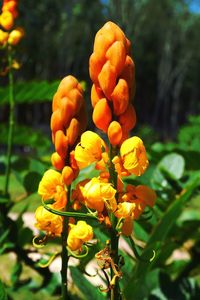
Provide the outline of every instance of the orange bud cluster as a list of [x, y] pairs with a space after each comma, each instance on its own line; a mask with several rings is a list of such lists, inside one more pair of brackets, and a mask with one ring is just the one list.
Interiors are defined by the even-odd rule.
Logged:
[[13, 28], [14, 24], [14, 19], [17, 18], [18, 14], [18, 0], [4, 0], [3, 3], [2, 9], [2, 13], [0, 15], [0, 26], [4, 29], [0, 31], [0, 46], [10, 45], [14, 46], [17, 45], [24, 35], [24, 30], [21, 28], [17, 28], [13, 29], [10, 33], [3, 31], [4, 30], [9, 31]]
[[[67, 186], [70, 184], [74, 178], [76, 172], [77, 166], [75, 162], [73, 152], [70, 155], [70, 153], [74, 148], [82, 132], [85, 130], [87, 121], [86, 118], [86, 114], [85, 103], [83, 97], [83, 92], [82, 88], [80, 84], [75, 77], [70, 75], [64, 78], [61, 82], [54, 96], [53, 101], [52, 108], [53, 112], [51, 118], [52, 141], [54, 142], [56, 152], [52, 154], [52, 158], [51, 158], [53, 166], [58, 170], [63, 170], [63, 179]], [[71, 167], [68, 166], [64, 168], [66, 161]]]
[[18, 6], [19, 0], [4, 0], [3, 3], [2, 10], [3, 12], [8, 11], [12, 14], [13, 18], [17, 18], [18, 14]]
[[95, 37], [93, 53], [90, 58], [89, 68], [90, 74], [93, 84], [91, 91], [91, 96], [92, 106], [94, 107], [93, 116], [93, 121], [98, 128], [107, 133], [111, 144], [116, 145], [121, 144], [128, 136], [128, 132], [135, 126], [136, 120], [136, 115], [131, 100], [134, 95], [135, 89], [135, 77], [134, 73], [135, 68], [134, 63], [130, 56], [130, 42], [126, 37], [121, 29], [115, 24], [111, 22], [107, 22], [97, 33]]

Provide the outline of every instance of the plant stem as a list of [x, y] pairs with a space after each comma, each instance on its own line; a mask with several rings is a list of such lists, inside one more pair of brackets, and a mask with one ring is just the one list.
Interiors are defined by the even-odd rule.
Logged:
[[[68, 226], [68, 217], [63, 217], [63, 221], [62, 238], [62, 250], [61, 257], [62, 261], [61, 272], [61, 277], [62, 281], [61, 285], [62, 295], [62, 300], [67, 300], [68, 298], [67, 279], [68, 262], [69, 258], [68, 253], [66, 246], [67, 246]], [[71, 186], [68, 187], [67, 198], [67, 203], [71, 202], [70, 201], [70, 198]], [[65, 208], [65, 211], [69, 210], [68, 209], [68, 203]]]
[[[116, 227], [118, 220], [112, 212], [111, 217], [111, 221], [112, 225], [111, 232], [111, 254], [113, 261], [115, 265], [118, 265], [119, 258], [118, 253], [118, 246], [119, 238], [118, 233], [116, 229]], [[116, 148], [113, 148], [110, 144], [110, 165], [109, 169], [110, 177], [111, 182], [116, 190], [117, 190], [117, 174], [115, 170], [114, 163], [113, 165], [112, 160], [116, 154]], [[119, 287], [118, 278], [116, 278], [115, 284], [113, 288], [111, 289], [110, 298], [112, 300], [116, 300], [120, 299], [120, 292]], [[113, 269], [111, 267], [111, 280], [115, 274], [114, 273]], [[118, 199], [118, 193], [116, 193], [116, 202]]]
[[9, 184], [10, 175], [11, 163], [11, 158], [13, 139], [14, 119], [14, 83], [13, 79], [12, 62], [12, 50], [8, 48], [8, 63], [9, 71], [8, 75], [9, 81], [9, 110], [10, 108], [9, 117], [9, 130], [8, 134], [7, 153], [7, 162], [6, 166], [5, 183], [4, 194], [6, 195], [8, 194]]

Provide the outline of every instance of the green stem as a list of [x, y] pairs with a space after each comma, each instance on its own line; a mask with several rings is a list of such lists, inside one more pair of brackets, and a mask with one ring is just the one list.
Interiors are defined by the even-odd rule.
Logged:
[[[62, 282], [61, 284], [62, 296], [62, 300], [67, 300], [68, 298], [67, 278], [68, 265], [69, 255], [68, 257], [67, 245], [68, 227], [68, 217], [64, 216], [66, 217], [63, 217], [63, 221], [62, 238], [62, 250], [61, 257], [62, 261], [61, 272], [61, 278]], [[70, 198], [71, 186], [68, 187], [67, 198], [68, 199], [67, 202], [68, 204], [66, 205], [65, 212], [66, 210], [67, 212], [70, 201]]]
[[7, 162], [6, 166], [5, 183], [4, 194], [7, 195], [8, 193], [10, 176], [11, 162], [12, 146], [13, 142], [13, 138], [14, 120], [14, 83], [13, 79], [12, 62], [12, 50], [8, 48], [8, 63], [9, 71], [8, 75], [9, 79], [9, 104], [10, 108], [9, 119], [9, 130], [8, 135], [7, 154]]
[[[119, 257], [118, 253], [118, 249], [119, 237], [116, 228], [118, 221], [118, 220], [112, 212], [111, 215], [111, 221], [112, 225], [111, 232], [111, 254], [115, 265], [118, 265]], [[117, 190], [117, 174], [115, 170], [114, 163], [113, 165], [112, 160], [117, 153], [116, 154], [117, 149], [110, 146], [110, 164], [109, 168], [110, 178], [111, 182], [116, 190]], [[110, 299], [112, 300], [116, 300], [120, 299], [120, 294], [118, 278], [116, 278], [116, 281], [114, 286], [112, 290], [111, 288]], [[111, 267], [111, 280], [115, 274], [114, 273], [113, 269]], [[118, 199], [118, 193], [116, 193], [116, 202]]]
[[74, 212], [62, 211], [56, 210], [50, 207], [46, 204], [45, 203], [43, 199], [42, 202], [42, 203], [45, 209], [57, 215], [59, 215], [65, 217], [70, 217], [79, 218], [77, 219], [82, 218], [89, 218], [98, 220], [98, 218], [95, 213], [91, 214], [93, 213], [84, 213]]

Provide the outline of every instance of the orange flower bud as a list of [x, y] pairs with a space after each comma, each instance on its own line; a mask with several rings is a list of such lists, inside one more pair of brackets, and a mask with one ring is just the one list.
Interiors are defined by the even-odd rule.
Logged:
[[51, 117], [51, 124], [50, 124], [52, 132], [54, 133], [59, 130], [63, 130], [63, 121], [61, 117], [61, 112], [58, 108], [56, 111], [54, 111]]
[[72, 168], [68, 166], [65, 166], [62, 171], [62, 179], [65, 185], [68, 186], [71, 184], [74, 178], [74, 174]]
[[74, 116], [76, 114], [76, 110], [73, 101], [71, 100], [67, 97], [63, 97], [60, 101], [60, 111], [61, 119], [63, 123], [63, 127], [67, 128], [68, 127], [71, 120]]
[[55, 148], [58, 154], [63, 158], [65, 158], [67, 153], [68, 147], [68, 137], [66, 136], [65, 135], [62, 130], [58, 130], [55, 135]]
[[66, 133], [68, 138], [69, 144], [71, 146], [73, 146], [78, 139], [80, 135], [80, 132], [81, 130], [79, 121], [75, 118], [74, 117], [71, 121]]
[[106, 99], [102, 99], [98, 102], [97, 103], [94, 109], [93, 114], [93, 120], [95, 124], [97, 127], [105, 132], [107, 132], [108, 127], [112, 119], [112, 115], [111, 110]]
[[59, 155], [57, 152], [54, 152], [51, 157], [51, 162], [54, 167], [58, 170], [62, 170], [64, 168], [65, 164], [65, 160], [60, 156]]
[[119, 123], [121, 124], [123, 129], [127, 132], [134, 128], [134, 127], [136, 123], [136, 115], [135, 110], [132, 104], [129, 104], [129, 105], [124, 113], [119, 116]]
[[107, 99], [111, 99], [111, 95], [113, 91], [116, 84], [117, 76], [115, 68], [111, 65], [110, 61], [107, 61], [102, 68], [100, 73], [99, 74], [98, 78], [101, 88]]
[[83, 102], [83, 96], [81, 92], [76, 88], [75, 90], [75, 88], [71, 90], [67, 93], [67, 95], [69, 98], [70, 100], [71, 98], [74, 108], [74, 110], [76, 114], [78, 113]]
[[91, 99], [92, 105], [94, 108], [96, 104], [100, 99], [104, 98], [104, 94], [103, 93], [99, 87], [97, 85], [93, 84], [92, 86], [91, 93]]
[[98, 61], [106, 62], [105, 54], [109, 48], [115, 40], [115, 36], [114, 31], [108, 30], [109, 29], [104, 30], [106, 26], [105, 24], [97, 33], [95, 37], [94, 48], [94, 52], [97, 57]]
[[4, 11], [0, 16], [0, 24], [5, 30], [9, 30], [13, 27], [14, 23], [14, 19], [12, 13], [8, 11]]
[[52, 106], [52, 110], [53, 112], [60, 108], [61, 99], [59, 94], [60, 93], [56, 92], [53, 97]]
[[89, 70], [90, 76], [92, 80], [94, 83], [98, 83], [98, 76], [102, 68], [103, 64], [103, 62], [99, 61], [99, 60], [96, 54], [94, 53], [90, 56], [89, 63]]
[[113, 101], [114, 111], [116, 115], [122, 114], [126, 109], [130, 100], [130, 98], [133, 94], [134, 74], [134, 64], [129, 55], [130, 51], [130, 41], [125, 36], [122, 30], [117, 25], [112, 22], [107, 22], [97, 33], [95, 39], [93, 52], [90, 58], [89, 66], [90, 76], [94, 84], [99, 87], [100, 96], [96, 92], [93, 87], [91, 95], [93, 108], [99, 99], [104, 98]]
[[127, 83], [129, 88], [129, 94], [130, 100], [134, 97], [135, 93], [135, 66], [134, 62], [131, 57], [127, 55], [123, 71], [122, 72], [120, 75], [121, 78], [125, 80], [126, 80]]
[[108, 136], [109, 140], [112, 145], [118, 145], [120, 143], [122, 136], [122, 130], [121, 125], [116, 121], [112, 121], [114, 122], [111, 122], [108, 128]]
[[75, 88], [81, 89], [80, 88], [80, 86], [78, 86], [78, 81], [74, 76], [70, 75], [69, 75], [65, 77], [64, 77], [61, 81], [58, 87], [58, 90], [61, 91], [62, 95], [62, 97], [68, 94], [69, 91]]
[[129, 101], [129, 88], [127, 82], [123, 79], [119, 79], [118, 83], [117, 84], [114, 89], [113, 94], [112, 92], [111, 98], [113, 102], [114, 112], [117, 116], [123, 113], [127, 108]]
[[120, 74], [124, 66], [125, 61], [126, 57], [126, 50], [122, 41], [115, 41], [110, 47], [106, 53], [106, 59], [109, 60], [112, 66], [115, 66], [116, 71], [119, 75]]

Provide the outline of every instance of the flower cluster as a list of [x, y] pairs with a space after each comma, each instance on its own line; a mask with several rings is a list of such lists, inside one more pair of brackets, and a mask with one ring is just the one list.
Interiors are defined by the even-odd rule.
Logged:
[[131, 102], [135, 89], [135, 84], [134, 63], [130, 56], [130, 42], [119, 27], [115, 24], [111, 22], [108, 22], [97, 32], [94, 43], [94, 51], [90, 58], [90, 62], [89, 66], [90, 76], [93, 82], [91, 93], [91, 100], [94, 108], [93, 115], [93, 120], [96, 126], [108, 134], [109, 141], [113, 145], [117, 145], [127, 138], [129, 131], [135, 126], [136, 120], [135, 110]]
[[[113, 151], [108, 152], [108, 147], [100, 136], [95, 133], [88, 131], [82, 134], [80, 142], [75, 149], [75, 158], [80, 169], [84, 168], [92, 163], [96, 163], [96, 169], [100, 170], [100, 174], [98, 178], [93, 178], [79, 183], [74, 190], [72, 196], [74, 201], [79, 203], [76, 207], [83, 205], [90, 209], [97, 210], [100, 219], [105, 221], [107, 225], [111, 226], [110, 214], [113, 214], [117, 218], [122, 220], [122, 233], [129, 236], [132, 232], [133, 226], [133, 220], [138, 219], [147, 206], [152, 207], [156, 199], [156, 194], [151, 188], [142, 185], [136, 186], [127, 185], [124, 189], [123, 178], [132, 174], [136, 176], [140, 176], [144, 173], [148, 166], [148, 161], [145, 148], [143, 142], [139, 137], [135, 136], [128, 138], [131, 129], [135, 126], [136, 118], [135, 111], [131, 101], [134, 94], [135, 87], [134, 74], [134, 63], [130, 56], [130, 43], [121, 30], [117, 25], [111, 22], [108, 22], [97, 32], [94, 43], [94, 51], [90, 58], [90, 74], [93, 84], [91, 91], [91, 98], [93, 109], [93, 121], [97, 127], [107, 134], [110, 144], [110, 149]], [[113, 176], [116, 177], [116, 183], [113, 182]]]
[[[112, 22], [107, 22], [96, 34], [94, 45], [94, 50], [90, 58], [89, 66], [90, 76], [93, 82], [91, 93], [91, 100], [93, 108], [93, 120], [97, 128], [107, 134], [109, 145], [96, 133], [91, 131], [86, 131], [86, 111], [82, 88], [78, 81], [71, 75], [64, 78], [61, 82], [53, 99], [51, 123], [52, 139], [56, 149], [51, 158], [52, 164], [56, 170], [50, 170], [46, 171], [39, 185], [39, 193], [43, 201], [52, 201], [46, 208], [53, 212], [45, 211], [44, 207], [39, 207], [36, 212], [36, 227], [52, 236], [63, 234], [63, 219], [66, 215], [61, 216], [57, 215], [55, 210], [64, 211], [69, 211], [76, 217], [82, 207], [92, 216], [96, 217], [108, 227], [114, 226], [112, 232], [119, 232], [127, 236], [131, 235], [133, 228], [133, 221], [139, 218], [147, 207], [153, 207], [156, 199], [156, 193], [150, 188], [143, 185], [136, 186], [123, 184], [123, 177], [132, 175], [141, 176], [148, 167], [148, 159], [143, 141], [137, 136], [129, 137], [130, 131], [134, 128], [136, 121], [136, 115], [132, 101], [135, 91], [135, 72], [134, 63], [130, 55], [130, 42], [120, 28]], [[83, 245], [93, 238], [93, 228], [84, 221], [78, 221], [75, 225], [75, 221], [69, 221], [68, 230], [67, 246], [72, 251], [81, 250]], [[99, 177], [87, 178], [73, 186], [72, 194], [69, 187], [78, 176], [80, 170], [92, 164], [99, 170]]]
[[[74, 149], [79, 141], [81, 133], [85, 130], [87, 121], [85, 105], [82, 87], [75, 77], [71, 76], [67, 76], [60, 83], [53, 99], [51, 120], [52, 140], [55, 147], [55, 152], [52, 154], [51, 159], [52, 164], [56, 170], [50, 169], [45, 172], [39, 184], [38, 192], [44, 203], [51, 200], [52, 204], [47, 206], [51, 209], [61, 211], [66, 210], [66, 207], [70, 208], [70, 204], [67, 198], [69, 187], [74, 179], [78, 176], [79, 168], [74, 157]], [[54, 236], [60, 236], [63, 229], [63, 217], [62, 217], [51, 212], [40, 206], [35, 212], [35, 216], [37, 223], [34, 225], [39, 229], [45, 231], [47, 235]], [[73, 251], [81, 249], [83, 243], [92, 238], [93, 234], [92, 228], [84, 222], [84, 223], [79, 222], [75, 226], [70, 218], [69, 225], [69, 236], [67, 242], [68, 247]], [[82, 238], [78, 235], [80, 227], [84, 224], [82, 231]]]
[[2, 11], [0, 17], [0, 25], [3, 29], [0, 29], [0, 47], [4, 47], [8, 45], [14, 46], [18, 44], [24, 35], [24, 31], [21, 27], [17, 27], [13, 29], [15, 20], [18, 16], [18, 0], [4, 0], [3, 2]]

